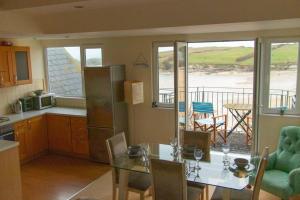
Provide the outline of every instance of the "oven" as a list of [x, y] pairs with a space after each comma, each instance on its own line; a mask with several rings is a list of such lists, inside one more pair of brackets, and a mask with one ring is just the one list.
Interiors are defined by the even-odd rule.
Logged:
[[15, 138], [13, 125], [10, 124], [8, 125], [1, 126], [1, 123], [0, 125], [0, 140], [6, 140], [15, 141]]

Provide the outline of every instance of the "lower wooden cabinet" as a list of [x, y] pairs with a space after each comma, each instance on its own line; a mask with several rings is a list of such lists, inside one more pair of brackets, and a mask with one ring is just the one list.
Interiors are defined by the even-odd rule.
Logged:
[[25, 120], [26, 121], [21, 121], [14, 124], [14, 129], [16, 141], [20, 142], [19, 143], [19, 153], [20, 159], [21, 161], [27, 159], [29, 156], [27, 144], [28, 145], [27, 139], [28, 141], [28, 130], [27, 121]]
[[58, 115], [54, 115], [50, 114], [52, 115], [47, 115], [47, 125], [49, 144], [49, 149], [52, 151], [66, 153], [71, 153], [72, 151], [72, 147], [71, 126], [70, 119], [68, 116]]
[[15, 123], [14, 126], [16, 141], [19, 141], [19, 152], [20, 160], [23, 161], [31, 160], [33, 158], [48, 150], [55, 152], [87, 158], [89, 157], [89, 150], [88, 135], [86, 117], [78, 117], [59, 115], [49, 114], [36, 117], [26, 120]]
[[48, 142], [46, 121], [46, 117], [44, 116], [40, 116], [38, 117], [32, 118], [28, 120], [28, 127], [29, 133], [28, 131], [29, 137], [29, 142], [28, 140], [29, 145], [28, 146], [30, 155], [32, 155], [32, 156], [43, 152], [48, 149]]
[[47, 125], [49, 144], [49, 148], [51, 151], [71, 154], [76, 155], [83, 157], [89, 157], [88, 131], [87, 133], [86, 117], [78, 117], [49, 114], [47, 116]]
[[82, 117], [71, 117], [71, 122], [72, 140], [72, 150], [74, 154], [77, 154], [85, 157], [89, 157], [89, 151], [88, 134], [87, 125], [86, 127], [87, 122], [86, 118]]
[[48, 149], [48, 143], [46, 127], [46, 120], [44, 116], [39, 116], [33, 118], [15, 123], [14, 127], [16, 140], [19, 141], [19, 150], [20, 160], [22, 161], [27, 160], [34, 157], [35, 156], [40, 154]]

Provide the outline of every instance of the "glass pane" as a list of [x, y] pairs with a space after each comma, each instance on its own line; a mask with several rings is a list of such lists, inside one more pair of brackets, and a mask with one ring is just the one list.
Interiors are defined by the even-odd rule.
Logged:
[[168, 47], [158, 47], [158, 52], [159, 82], [159, 103], [169, 104], [170, 103], [174, 103], [174, 51], [174, 47], [170, 46]]
[[97, 67], [102, 65], [102, 49], [100, 48], [89, 48], [85, 49], [85, 66], [88, 67]]
[[20, 80], [29, 80], [28, 62], [27, 57], [27, 52], [25, 51], [18, 51], [15, 53], [16, 59], [16, 63], [17, 79]]
[[80, 47], [58, 47], [54, 48], [47, 48], [48, 71], [49, 83], [49, 87], [50, 91], [60, 96], [79, 97], [83, 97], [82, 90], [82, 79], [81, 70], [80, 51]]
[[284, 110], [289, 109], [295, 109], [296, 101], [296, 94], [297, 76], [299, 44], [298, 42], [294, 42], [290, 43], [271, 43], [270, 79], [269, 100], [269, 108], [275, 108]]

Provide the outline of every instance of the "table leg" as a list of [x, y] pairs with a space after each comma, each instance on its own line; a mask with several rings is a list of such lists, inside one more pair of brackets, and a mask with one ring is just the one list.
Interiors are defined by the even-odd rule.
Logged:
[[227, 188], [222, 188], [222, 199], [225, 200], [230, 200], [231, 198], [231, 190]]
[[119, 198], [117, 199], [122, 200], [127, 200], [128, 188], [127, 189], [128, 185], [128, 174], [129, 174], [128, 170], [126, 170], [120, 169], [119, 172], [120, 173], [119, 180]]

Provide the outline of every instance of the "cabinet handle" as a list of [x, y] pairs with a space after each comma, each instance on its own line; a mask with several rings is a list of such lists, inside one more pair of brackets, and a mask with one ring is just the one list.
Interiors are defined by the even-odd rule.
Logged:
[[28, 121], [28, 129], [31, 129], [31, 123], [32, 122]]
[[14, 82], [16, 85], [17, 81], [17, 75], [14, 75]]

